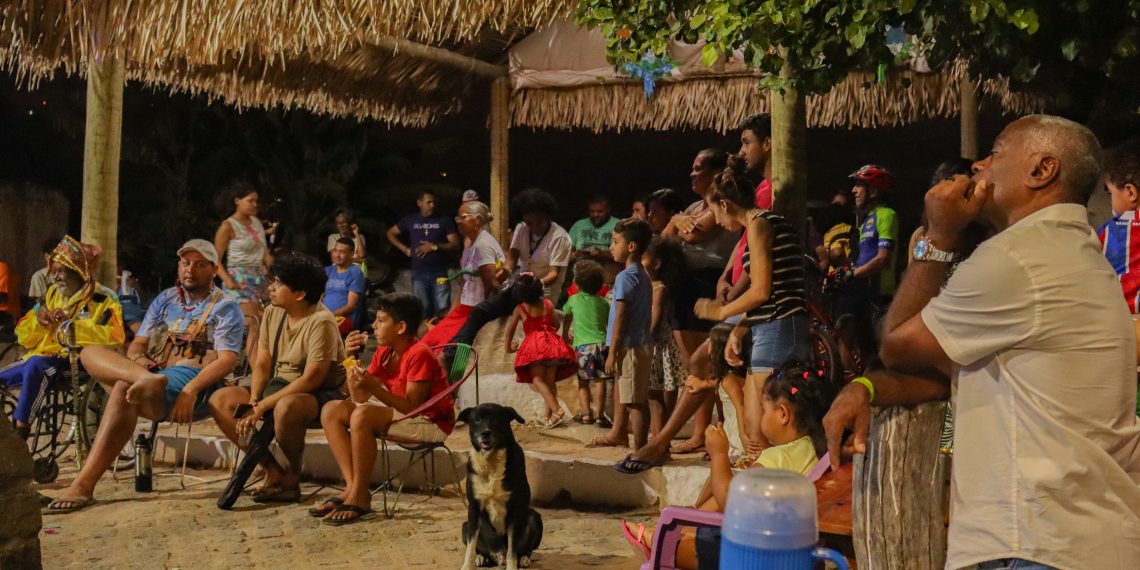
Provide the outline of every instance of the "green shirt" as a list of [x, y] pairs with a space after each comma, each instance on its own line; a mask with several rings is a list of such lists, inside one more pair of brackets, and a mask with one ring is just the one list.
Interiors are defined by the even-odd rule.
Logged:
[[573, 342], [576, 347], [589, 344], [605, 344], [606, 330], [609, 312], [609, 304], [604, 298], [583, 292], [579, 292], [570, 297], [564, 305], [563, 310], [566, 314], [573, 316], [572, 326]]
[[755, 463], [766, 468], [783, 469], [793, 471], [805, 476], [809, 475], [819, 461], [810, 436], [804, 436], [794, 441], [786, 444], [773, 446], [763, 450]]
[[597, 248], [605, 251], [609, 249], [613, 231], [619, 219], [613, 216], [600, 227], [596, 227], [589, 218], [581, 219], [574, 224], [569, 231], [573, 249], [578, 250], [588, 248]]

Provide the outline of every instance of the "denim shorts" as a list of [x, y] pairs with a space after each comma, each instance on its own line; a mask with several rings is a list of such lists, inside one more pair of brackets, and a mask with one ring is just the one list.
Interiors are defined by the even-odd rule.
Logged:
[[1010, 558], [1006, 559], [994, 560], [981, 563], [976, 567], [980, 570], [1057, 570], [1053, 567], [1023, 559]]
[[793, 316], [752, 325], [752, 347], [749, 365], [749, 372], [754, 374], [770, 372], [793, 358], [804, 361], [810, 358], [809, 321], [806, 314], [798, 314]]
[[[156, 371], [168, 379], [164, 393], [167, 406], [167, 414], [169, 419], [169, 411], [173, 409], [174, 404], [182, 391], [197, 375], [201, 369], [188, 366], [174, 366]], [[193, 413], [196, 418], [204, 416], [210, 411], [208, 401], [213, 392], [222, 384], [217, 383], [199, 393], [194, 405]]]

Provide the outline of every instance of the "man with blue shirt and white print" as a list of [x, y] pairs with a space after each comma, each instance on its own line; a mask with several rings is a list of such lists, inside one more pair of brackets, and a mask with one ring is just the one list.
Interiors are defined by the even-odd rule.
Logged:
[[[192, 238], [178, 250], [178, 285], [159, 294], [150, 305], [140, 329], [124, 355], [107, 347], [86, 347], [81, 354], [81, 361], [92, 378], [100, 382], [110, 393], [94, 444], [83, 467], [72, 483], [44, 511], [48, 514], [73, 512], [92, 505], [95, 485], [122, 448], [130, 441], [139, 416], [155, 421], [189, 422], [208, 413], [208, 398], [237, 363], [244, 336], [243, 316], [239, 306], [212, 284], [219, 258], [214, 246], [206, 240]], [[156, 350], [148, 350], [154, 337]]]

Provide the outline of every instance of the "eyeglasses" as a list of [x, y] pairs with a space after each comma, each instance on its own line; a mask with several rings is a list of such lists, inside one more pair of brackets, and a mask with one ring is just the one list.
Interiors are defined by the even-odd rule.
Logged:
[[460, 222], [464, 220], [464, 219], [471, 218], [476, 219], [479, 217], [478, 216], [470, 214], [465, 213], [461, 213], [455, 217], [455, 222]]

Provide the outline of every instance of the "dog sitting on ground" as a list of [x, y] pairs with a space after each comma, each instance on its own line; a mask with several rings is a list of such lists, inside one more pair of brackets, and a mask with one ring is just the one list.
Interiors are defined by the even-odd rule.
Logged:
[[468, 518], [462, 528], [462, 538], [467, 547], [462, 570], [472, 570], [477, 566], [493, 566], [505, 563], [508, 570], [529, 566], [532, 553], [539, 547], [543, 532], [541, 515], [530, 506], [531, 492], [525, 469], [525, 457], [511, 430], [511, 421], [525, 422], [515, 409], [495, 404], [484, 404], [462, 410], [457, 419], [467, 424], [473, 449], [470, 454], [467, 476]]

